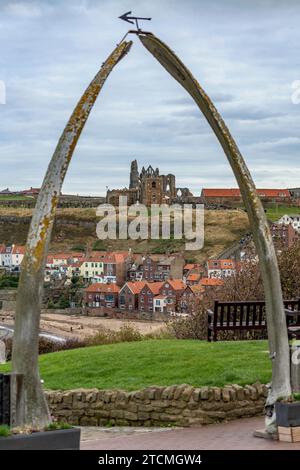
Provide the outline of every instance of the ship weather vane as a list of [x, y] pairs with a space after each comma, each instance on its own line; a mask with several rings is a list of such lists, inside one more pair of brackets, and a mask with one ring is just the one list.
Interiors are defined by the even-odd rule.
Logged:
[[132, 24], [136, 23], [136, 27], [138, 31], [141, 31], [141, 28], [139, 27], [138, 20], [145, 20], [149, 21], [153, 18], [146, 17], [148, 18], [142, 17], [128, 16], [132, 14], [132, 13], [130, 10], [119, 17], [121, 19]]

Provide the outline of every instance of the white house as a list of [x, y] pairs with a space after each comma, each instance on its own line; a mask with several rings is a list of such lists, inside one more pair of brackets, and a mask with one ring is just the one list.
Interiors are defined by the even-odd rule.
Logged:
[[21, 246], [14, 245], [10, 246], [1, 245], [0, 248], [0, 265], [5, 267], [8, 268], [13, 268], [18, 267], [20, 266], [24, 256], [25, 251], [25, 247]]
[[12, 267], [12, 246], [7, 246], [3, 245], [1, 249], [1, 266], [7, 267], [10, 268]]
[[163, 313], [166, 307], [167, 301], [167, 297], [162, 295], [158, 295], [153, 298], [153, 311]]
[[99, 257], [91, 257], [83, 260], [83, 261], [80, 268], [80, 274], [84, 279], [89, 280], [90, 280], [98, 276], [102, 276], [104, 273], [104, 264], [100, 259]]
[[208, 277], [211, 278], [218, 278], [222, 279], [234, 275], [236, 272], [236, 264], [234, 260], [230, 259], [211, 259], [207, 261], [207, 267]]
[[12, 262], [12, 267], [19, 267], [21, 264], [24, 257], [25, 252], [25, 248], [26, 247], [13, 245], [12, 248], [11, 256]]
[[294, 215], [289, 214], [285, 214], [278, 220], [278, 224], [288, 225], [291, 224], [295, 230], [300, 231], [300, 214], [292, 214]]

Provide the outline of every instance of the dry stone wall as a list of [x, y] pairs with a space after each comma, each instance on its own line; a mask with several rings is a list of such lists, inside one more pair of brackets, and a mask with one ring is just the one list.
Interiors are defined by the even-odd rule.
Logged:
[[267, 386], [258, 383], [242, 387], [238, 385], [229, 385], [222, 388], [216, 387], [206, 387], [196, 388], [186, 384], [163, 387], [155, 386], [132, 392], [117, 390], [80, 389], [69, 391], [50, 391], [46, 393], [52, 415], [60, 421], [64, 421], [74, 425], [91, 426], [105, 426], [109, 425], [126, 426], [185, 426], [207, 424], [247, 417], [262, 415], [267, 394]]

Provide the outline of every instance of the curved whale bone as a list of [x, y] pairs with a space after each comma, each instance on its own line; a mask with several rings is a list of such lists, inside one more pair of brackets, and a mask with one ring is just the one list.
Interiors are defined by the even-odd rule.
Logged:
[[267, 405], [272, 411], [272, 416], [266, 416], [265, 424], [267, 433], [276, 433], [276, 418], [273, 404], [280, 397], [287, 397], [291, 394], [289, 348], [280, 277], [275, 250], [267, 219], [260, 199], [248, 168], [228, 128], [214, 105], [192, 74], [170, 48], [154, 35], [141, 33], [138, 36], [144, 46], [160, 63], [185, 89], [192, 97], [210, 125], [226, 155], [238, 183], [248, 215], [259, 259], [265, 292], [267, 327], [270, 353], [273, 358], [272, 363], [272, 382], [267, 400]]
[[49, 410], [41, 386], [38, 367], [38, 344], [40, 317], [44, 278], [44, 271], [55, 214], [64, 179], [77, 143], [95, 102], [107, 78], [115, 66], [131, 49], [132, 41], [120, 43], [109, 56], [78, 102], [60, 138], [47, 170], [37, 201], [31, 222], [22, 267], [18, 289], [12, 359], [12, 365], [14, 373], [23, 375], [22, 396], [19, 401], [24, 403], [23, 409], [16, 412], [14, 422], [15, 426], [31, 425], [37, 428], [42, 427], [50, 421]]

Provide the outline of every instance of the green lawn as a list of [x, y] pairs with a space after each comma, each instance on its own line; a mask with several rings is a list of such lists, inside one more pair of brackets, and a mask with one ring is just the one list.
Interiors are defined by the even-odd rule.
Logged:
[[273, 206], [275, 207], [267, 208], [266, 212], [268, 219], [269, 219], [274, 222], [281, 218], [281, 216], [285, 215], [286, 214], [296, 214], [300, 213], [300, 207], [296, 206], [288, 207], [290, 206]]
[[[116, 388], [127, 390], [133, 390], [153, 385], [159, 385], [163, 386], [186, 383], [196, 386], [221, 386], [225, 384], [236, 383], [243, 385], [258, 382], [266, 383], [270, 380], [271, 368], [266, 341], [219, 342], [211, 343], [193, 340], [149, 340], [139, 342], [123, 343], [78, 349], [42, 355], [40, 359], [41, 376], [47, 389], [99, 388], [106, 389]], [[0, 366], [0, 371], [8, 371], [10, 365]]]

